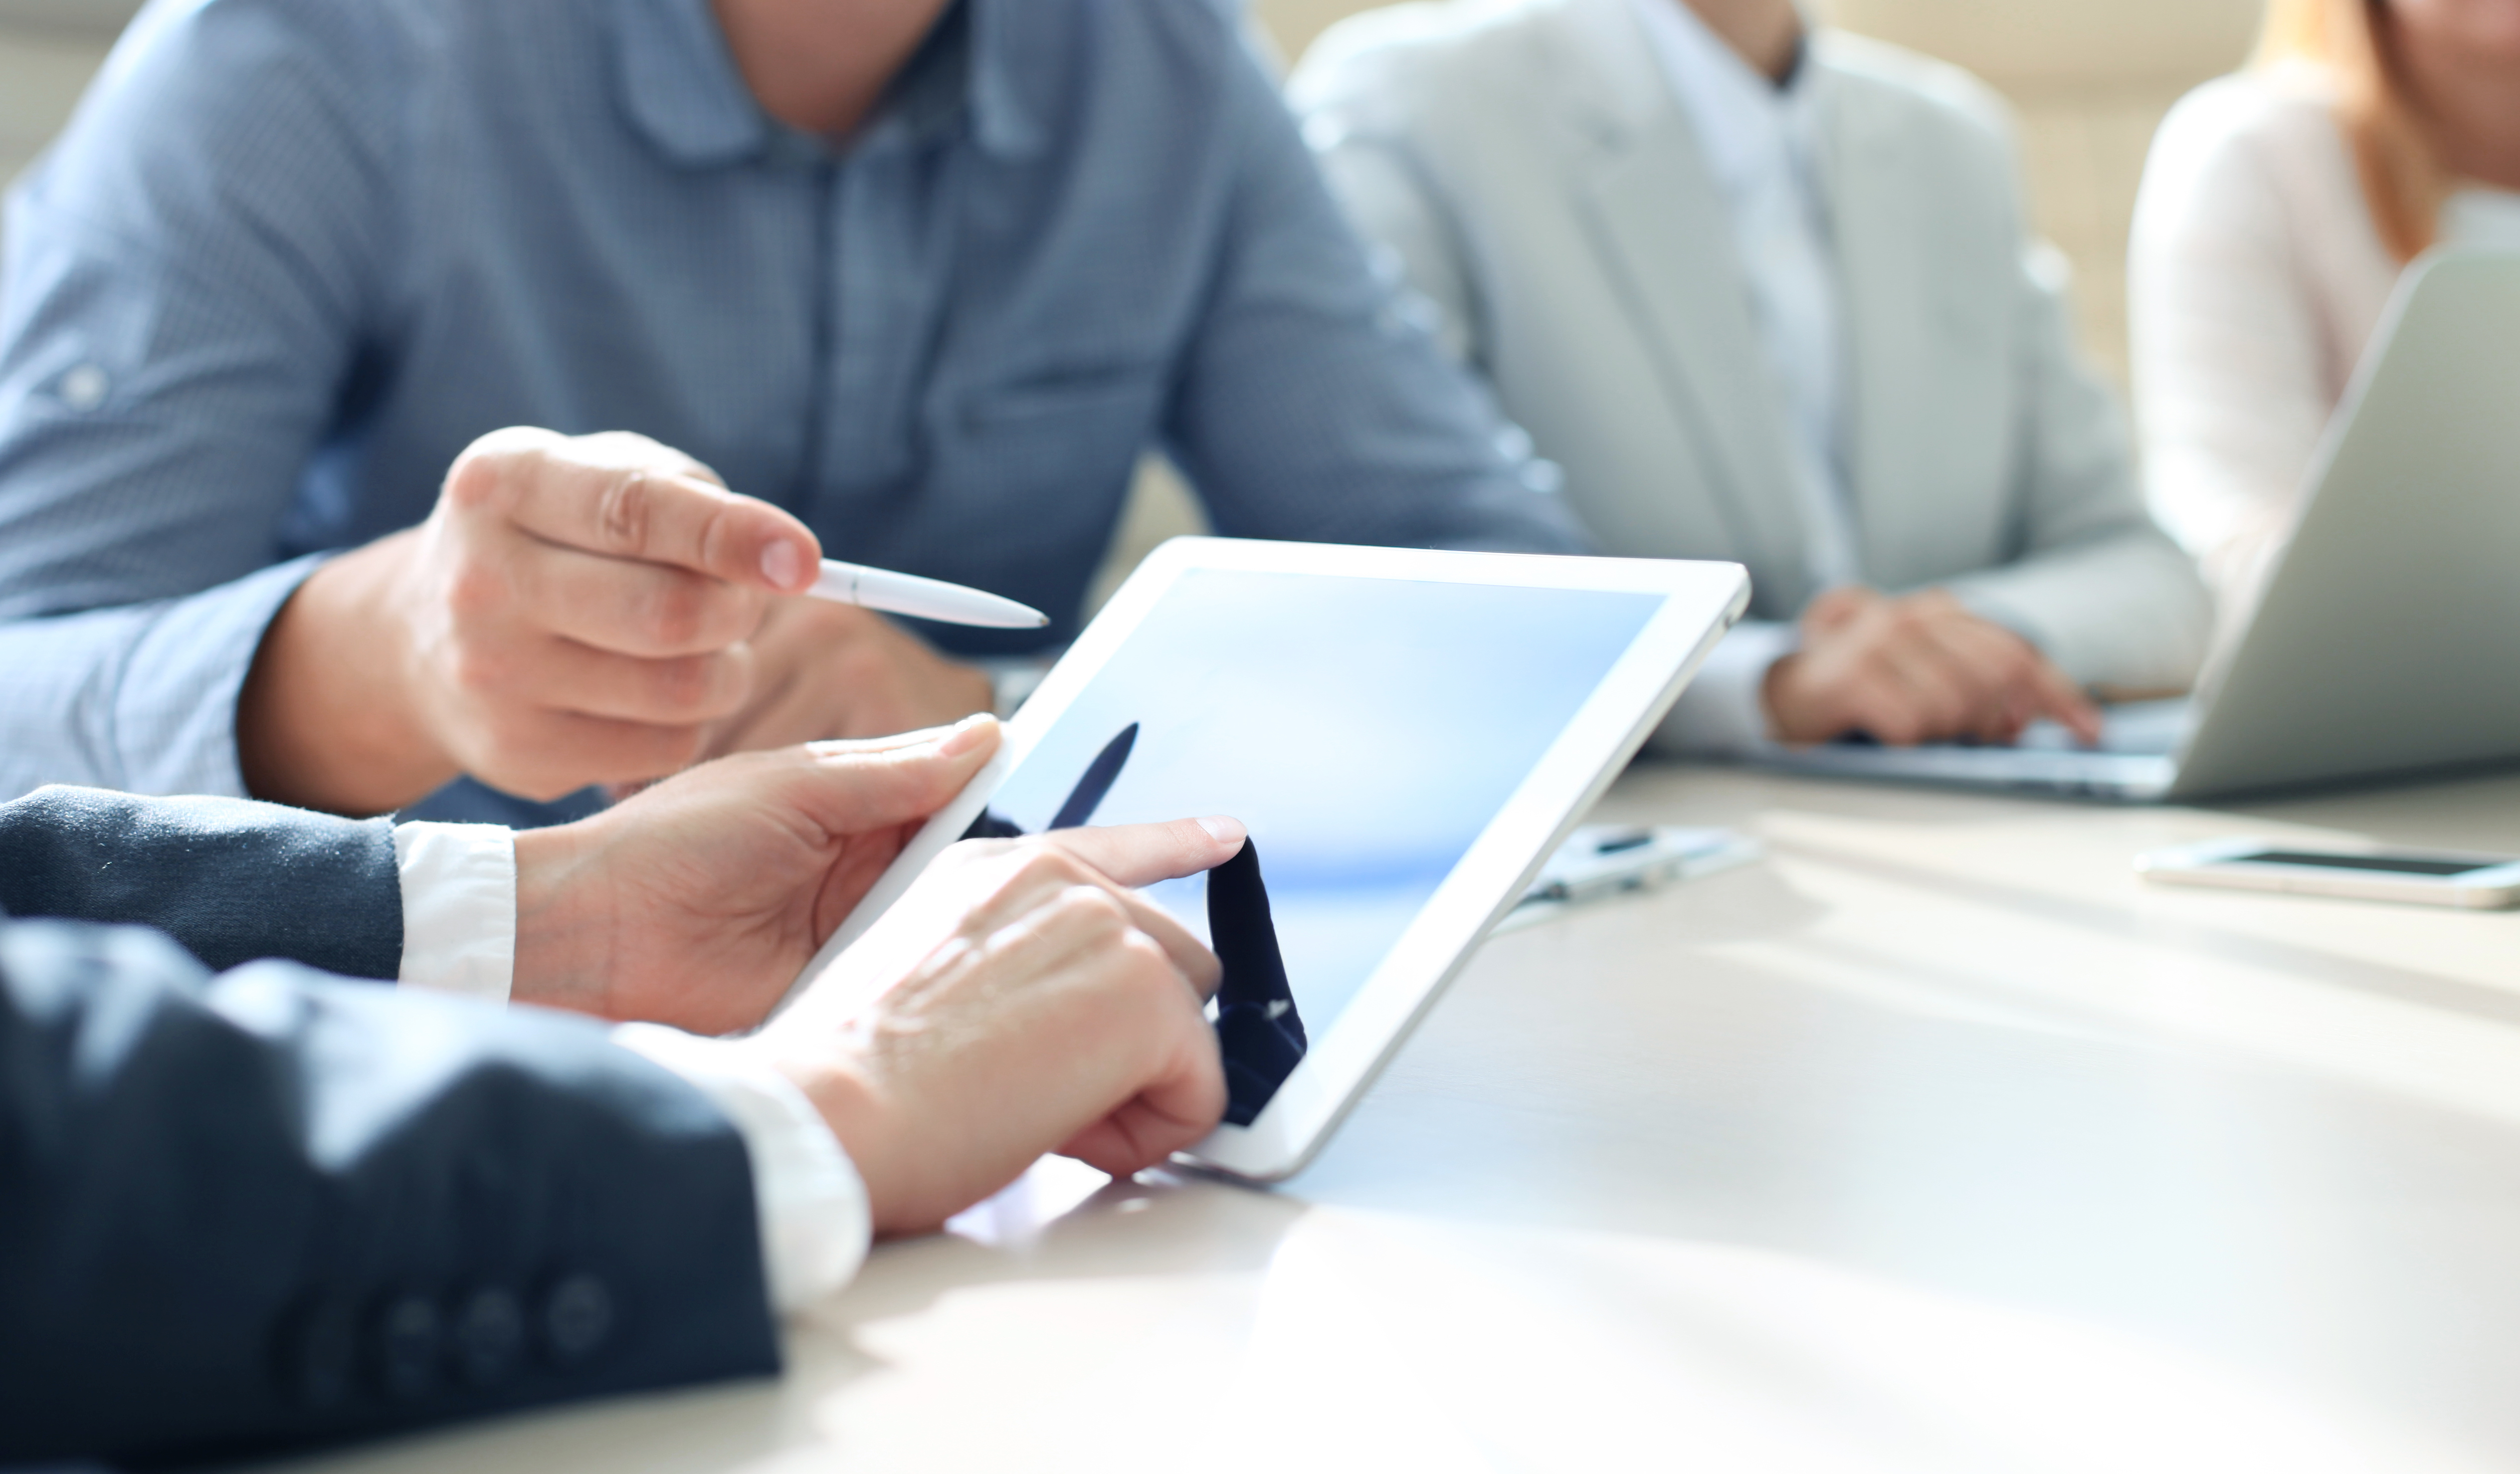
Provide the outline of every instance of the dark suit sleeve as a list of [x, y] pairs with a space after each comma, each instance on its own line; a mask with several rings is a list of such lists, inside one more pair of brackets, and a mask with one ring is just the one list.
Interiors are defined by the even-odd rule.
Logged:
[[149, 925], [169, 934], [210, 969], [224, 969], [262, 959], [286, 959], [339, 975], [389, 980], [398, 976], [403, 941], [400, 884], [389, 821], [357, 822], [268, 804], [222, 798], [142, 798], [96, 789], [51, 786], [0, 807], [0, 911], [19, 916]]
[[214, 980], [159, 935], [133, 928], [0, 920], [0, 1465], [89, 1457], [141, 1465], [262, 1454], [565, 1401], [776, 1371], [778, 1360], [745, 1149], [734, 1127], [694, 1087], [625, 1050], [584, 1020], [334, 981], [289, 963], [261, 962]]

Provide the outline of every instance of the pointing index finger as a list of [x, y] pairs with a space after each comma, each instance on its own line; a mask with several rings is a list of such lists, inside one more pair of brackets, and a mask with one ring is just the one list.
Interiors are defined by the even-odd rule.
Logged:
[[1044, 836], [1123, 887], [1136, 888], [1205, 871], [1236, 856], [1248, 835], [1239, 821], [1221, 817], [1166, 823], [1059, 830]]
[[2097, 744], [2103, 737], [2103, 722], [2098, 708], [2084, 692], [2050, 662], [2040, 659], [2038, 681], [2041, 691], [2041, 706], [2055, 720], [2065, 726], [2085, 744]]
[[676, 566], [731, 582], [789, 595], [809, 586], [819, 567], [820, 548], [812, 532], [793, 516], [770, 504], [734, 493], [694, 471], [665, 467], [593, 467], [557, 464], [526, 479], [512, 512], [518, 524], [536, 537], [608, 557]]

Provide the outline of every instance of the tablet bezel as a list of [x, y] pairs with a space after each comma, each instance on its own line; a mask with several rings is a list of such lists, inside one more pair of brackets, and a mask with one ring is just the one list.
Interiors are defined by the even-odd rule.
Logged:
[[799, 975], [799, 992], [864, 932], [979, 815], [1003, 782], [1052, 729], [1177, 581], [1192, 569], [1655, 594], [1661, 603], [1352, 999], [1249, 1127], [1221, 1126], [1181, 1160], [1256, 1182], [1278, 1182], [1303, 1169], [1459, 971], [1490, 925], [1518, 900], [1542, 865], [1642, 743], [1749, 601], [1748, 575], [1739, 564], [1407, 550], [1187, 537], [1162, 544], [1145, 559], [1008, 723], [1001, 749], [962, 792], [926, 824]]

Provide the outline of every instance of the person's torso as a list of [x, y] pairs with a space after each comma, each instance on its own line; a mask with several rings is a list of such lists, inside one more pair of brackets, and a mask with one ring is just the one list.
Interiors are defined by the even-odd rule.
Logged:
[[[1410, 74], [1397, 124], [1447, 210], [1471, 285], [1474, 355], [1507, 411], [1565, 471], [1568, 501], [1610, 554], [1732, 559], [1751, 566], [1762, 615], [1789, 615], [1810, 593], [1805, 525], [1792, 506], [1789, 412], [1763, 372], [1750, 284], [1721, 197], [1622, 0], [1543, 0], [1462, 12], [1483, 19], [1439, 38], [1420, 32], [1376, 60], [1384, 75]], [[1902, 74], [1914, 59], [1824, 35], [1814, 52], [1844, 335], [1846, 468], [1864, 577], [1892, 587], [1921, 584], [2008, 559], [2023, 414], [2016, 361], [2020, 227], [2000, 143], [1981, 123]]]
[[756, 146], [711, 80], [735, 86], [724, 55], [657, 54], [677, 36], [637, 30], [651, 12], [700, 11], [696, 0], [577, 1], [532, 6], [468, 0], [427, 6], [425, 65], [413, 81], [392, 247], [362, 324], [358, 362], [283, 530], [283, 554], [354, 544], [421, 519], [463, 446], [489, 429], [526, 423], [569, 433], [631, 429], [694, 454], [738, 490], [788, 506], [814, 526], [832, 556], [980, 585], [1070, 616], [1105, 545], [1137, 455], [1155, 434], [1177, 357], [1195, 327], [1226, 225], [1232, 146], [1197, 100], [1221, 55], [1195, 33], [1222, 28], [1195, 7], [1047, 0], [972, 8], [968, 22], [1014, 31], [970, 43], [1023, 48], [1027, 64], [986, 83], [1013, 86], [994, 122], [1031, 141], [982, 138], [969, 108], [896, 109], [841, 151], [756, 121]]

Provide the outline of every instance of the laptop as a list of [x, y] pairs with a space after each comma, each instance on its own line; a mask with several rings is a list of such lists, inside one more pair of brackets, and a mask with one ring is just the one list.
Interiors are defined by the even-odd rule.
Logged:
[[2448, 250], [2425, 257], [2407, 273], [2315, 462], [2311, 490], [2252, 618], [2186, 699], [2112, 707], [2098, 747], [2081, 749], [2057, 727], [2039, 726], [2013, 747], [1934, 745], [1900, 750], [1855, 741], [1765, 749], [1751, 761], [1780, 771], [2132, 802], [2176, 802], [2349, 781], [2399, 779], [2520, 761], [2520, 251]]

